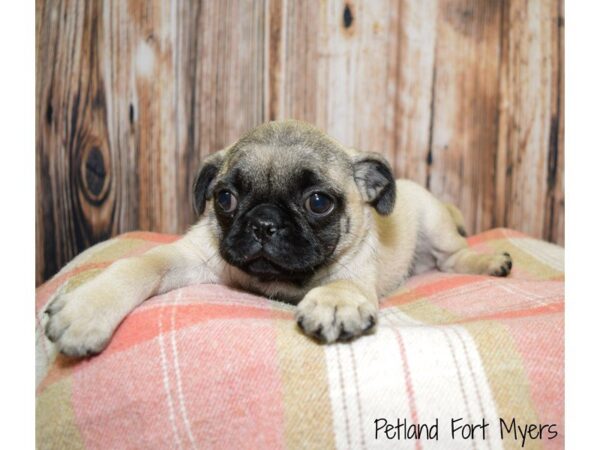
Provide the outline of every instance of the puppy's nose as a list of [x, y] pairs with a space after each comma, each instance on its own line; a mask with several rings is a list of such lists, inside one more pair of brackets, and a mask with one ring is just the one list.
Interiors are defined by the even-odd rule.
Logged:
[[271, 222], [265, 221], [266, 222], [260, 221], [256, 221], [251, 224], [251, 228], [254, 239], [262, 243], [268, 240], [276, 233], [277, 229]]
[[261, 243], [264, 243], [271, 239], [283, 226], [283, 220], [280, 209], [273, 205], [264, 204], [256, 207], [248, 213], [248, 227], [254, 239]]

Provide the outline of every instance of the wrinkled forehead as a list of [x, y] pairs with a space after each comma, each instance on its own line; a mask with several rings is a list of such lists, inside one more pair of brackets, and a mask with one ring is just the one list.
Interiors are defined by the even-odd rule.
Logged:
[[343, 150], [325, 147], [313, 147], [309, 145], [296, 143], [287, 145], [256, 143], [249, 143], [244, 145], [237, 146], [232, 149], [224, 167], [225, 179], [235, 185], [240, 185], [244, 189], [260, 190], [266, 193], [304, 190], [315, 186], [324, 187], [340, 192], [344, 192], [344, 187], [352, 175], [350, 159]]

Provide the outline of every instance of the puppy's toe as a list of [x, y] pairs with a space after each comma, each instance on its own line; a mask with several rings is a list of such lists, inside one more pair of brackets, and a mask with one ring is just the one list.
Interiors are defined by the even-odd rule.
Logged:
[[93, 355], [102, 351], [107, 346], [111, 336], [99, 328], [94, 328], [83, 330], [78, 330], [75, 328], [68, 328], [57, 343], [62, 354], [74, 357], [84, 357]]
[[47, 306], [44, 311], [47, 315], [51, 316], [55, 314], [61, 310], [64, 306], [66, 304], [66, 300], [67, 296], [65, 295], [59, 295], [53, 299]]
[[46, 324], [45, 329], [45, 333], [48, 339], [52, 342], [58, 341], [66, 329], [68, 328], [69, 324], [60, 317], [52, 316]]
[[318, 340], [326, 342], [331, 342], [334, 338], [331, 333], [331, 325], [335, 319], [335, 308], [332, 308], [326, 305], [319, 305], [318, 303], [310, 304], [304, 304], [300, 303], [296, 313], [296, 318], [298, 325], [305, 334], [312, 336]]
[[338, 309], [337, 319], [340, 325], [339, 340], [348, 340], [360, 335], [361, 335], [370, 330], [375, 326], [377, 318], [377, 306], [372, 304], [371, 302], [367, 302], [357, 305], [345, 305]]
[[493, 276], [504, 277], [508, 276], [512, 269], [512, 259], [509, 253], [505, 252], [503, 253], [495, 254], [491, 259], [490, 263], [488, 267], [488, 274]]
[[378, 309], [376, 305], [363, 298], [331, 298], [326, 296], [315, 299], [308, 296], [299, 304], [296, 314], [296, 318], [299, 328], [306, 334], [324, 342], [347, 341], [370, 331], [376, 325]]
[[112, 334], [112, 329], [107, 321], [95, 314], [95, 310], [77, 299], [63, 299], [60, 309], [51, 304], [48, 313], [49, 317], [45, 326], [45, 333], [48, 339], [56, 345], [57, 350], [68, 356], [83, 357], [98, 353], [106, 347]]

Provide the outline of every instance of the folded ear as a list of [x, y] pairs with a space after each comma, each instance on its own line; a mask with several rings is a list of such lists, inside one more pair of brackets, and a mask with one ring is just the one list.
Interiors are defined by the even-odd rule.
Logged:
[[212, 154], [204, 159], [194, 182], [193, 189], [193, 204], [195, 212], [198, 216], [202, 215], [206, 207], [206, 203], [213, 193], [213, 189], [215, 178], [221, 167], [224, 161], [225, 153], [228, 149], [224, 149]]
[[386, 159], [380, 154], [368, 152], [357, 153], [353, 164], [354, 178], [363, 199], [372, 206], [380, 215], [388, 215], [393, 211], [396, 195], [396, 189], [395, 180], [390, 166]]

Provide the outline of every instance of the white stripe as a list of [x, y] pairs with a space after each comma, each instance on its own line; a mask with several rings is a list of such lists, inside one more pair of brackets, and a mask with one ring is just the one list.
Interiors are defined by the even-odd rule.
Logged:
[[510, 238], [509, 242], [530, 255], [539, 261], [549, 266], [553, 269], [560, 272], [564, 272], [564, 249], [556, 245], [547, 242], [529, 238]]
[[[361, 426], [367, 448], [398, 448], [398, 445], [407, 442], [379, 438], [375, 441], [375, 419], [382, 418], [393, 420], [398, 417], [411, 417], [406, 397], [404, 373], [394, 330], [386, 327], [380, 329], [373, 335], [364, 336], [350, 344], [337, 344], [326, 346], [325, 352], [330, 390], [329, 391], [332, 410], [336, 444], [337, 449], [363, 449], [361, 441]], [[353, 347], [356, 364], [356, 378], [353, 373], [350, 346]], [[359, 394], [362, 422], [359, 416]]]
[[[475, 448], [503, 448], [497, 430], [498, 418], [491, 390], [475, 344], [470, 335], [462, 326], [447, 326], [437, 327], [426, 326], [406, 328], [402, 331], [410, 370], [418, 418], [425, 423], [434, 423], [436, 416], [439, 420], [439, 441], [422, 441], [423, 449], [434, 448], [466, 448], [474, 444]], [[488, 424], [485, 442], [479, 432], [474, 440], [464, 440], [457, 435], [452, 440], [451, 427], [451, 419], [464, 418], [460, 425], [468, 423], [469, 412], [474, 424], [480, 424], [484, 418]], [[444, 329], [453, 331], [453, 333], [443, 333]]]
[[513, 296], [524, 298], [539, 306], [546, 306], [560, 302], [564, 297], [564, 285], [561, 281], [560, 285], [555, 286], [556, 290], [551, 288], [555, 287], [548, 284], [545, 285], [544, 290], [545, 295], [541, 295], [534, 292], [526, 290], [523, 286], [513, 284], [503, 283], [499, 284], [499, 287]]
[[159, 332], [158, 339], [160, 348], [161, 360], [161, 365], [163, 372], [163, 382], [167, 396], [169, 415], [169, 419], [171, 423], [174, 436], [177, 448], [183, 448], [179, 437], [175, 421], [175, 417], [173, 403], [171, 396], [168, 371], [164, 341], [162, 327], [162, 315], [164, 308], [164, 304], [160, 311], [158, 324], [159, 326]]
[[192, 432], [187, 414], [187, 410], [185, 404], [181, 380], [180, 371], [176, 341], [175, 318], [175, 313], [178, 300], [181, 298], [181, 290], [178, 290], [172, 306], [171, 323], [171, 341], [176, 379], [178, 394], [178, 398], [181, 412], [188, 437], [194, 449], [197, 449], [196, 441]]
[[[488, 378], [482, 363], [477, 346], [469, 332], [464, 327], [457, 325], [449, 327], [454, 333], [460, 342], [463, 354], [468, 365], [463, 368], [472, 381], [468, 385], [475, 389], [475, 392], [478, 398], [478, 404], [480, 407], [480, 414], [487, 419], [490, 424], [490, 438], [488, 442], [488, 448], [503, 448], [503, 444], [496, 427], [498, 423], [498, 413], [492, 391], [488, 383]], [[467, 351], [463, 351], [466, 347]]]
[[[407, 375], [404, 369], [396, 333], [401, 330], [413, 389], [417, 420], [421, 424], [433, 424], [439, 418], [439, 440], [420, 440], [423, 449], [481, 448], [502, 449], [502, 444], [497, 431], [498, 418], [494, 399], [475, 343], [467, 330], [460, 326], [419, 326], [416, 320], [405, 320], [402, 314], [382, 314], [379, 331], [373, 335], [363, 337], [350, 344], [338, 344], [327, 346], [325, 350], [336, 444], [337, 448], [363, 449], [361, 439], [364, 435], [365, 448], [415, 448], [416, 440], [388, 439], [381, 432], [375, 441], [375, 419], [384, 418], [394, 425], [397, 419], [413, 424], [407, 393]], [[467, 423], [469, 416], [476, 425], [484, 418], [488, 424], [485, 441], [478, 434], [473, 441], [451, 436], [451, 418], [463, 418], [462, 424]], [[356, 361], [356, 377], [354, 374], [351, 347]], [[409, 326], [393, 325], [402, 321]]]

